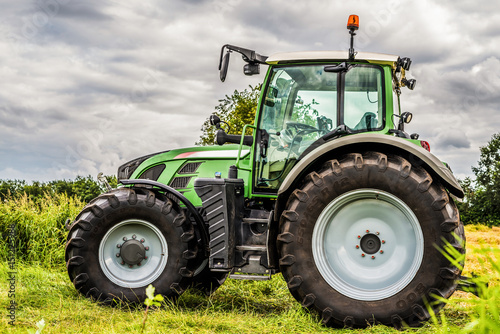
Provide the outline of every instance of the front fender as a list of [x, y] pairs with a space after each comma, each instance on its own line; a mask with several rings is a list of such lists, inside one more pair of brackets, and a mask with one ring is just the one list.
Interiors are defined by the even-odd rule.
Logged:
[[173, 188], [164, 184], [155, 181], [143, 179], [126, 179], [119, 182], [125, 186], [136, 185], [149, 186], [158, 188], [167, 194], [170, 194], [177, 198], [181, 203], [185, 205], [187, 209], [194, 219], [199, 229], [200, 234], [204, 252], [208, 255], [209, 247], [209, 234], [208, 229], [205, 225], [205, 221], [201, 215], [191, 202], [183, 195], [180, 192]]
[[344, 153], [355, 151], [349, 147], [356, 147], [357, 150], [361, 149], [365, 151], [372, 150], [377, 150], [383, 153], [392, 153], [403, 154], [410, 158], [412, 163], [422, 164], [424, 168], [436, 176], [440, 180], [450, 193], [459, 198], [464, 198], [464, 192], [460, 185], [450, 170], [436, 157], [426, 150], [405, 139], [392, 136], [373, 133], [365, 133], [347, 136], [334, 140], [328, 142], [315, 149], [298, 162], [287, 176], [281, 185], [278, 191], [278, 197], [293, 189], [292, 186], [306, 173], [319, 162], [324, 161], [327, 156], [329, 160], [339, 156], [338, 153]]

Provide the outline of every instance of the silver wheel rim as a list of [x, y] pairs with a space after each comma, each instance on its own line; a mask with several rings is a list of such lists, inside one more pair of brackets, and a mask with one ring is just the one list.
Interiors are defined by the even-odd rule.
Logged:
[[389, 193], [374, 189], [360, 189], [343, 194], [328, 204], [320, 214], [313, 230], [312, 243], [313, 257], [317, 268], [327, 283], [338, 292], [353, 299], [368, 301], [380, 300], [395, 295], [412, 281], [421, 265], [424, 248], [424, 240], [421, 228], [417, 218], [411, 209], [399, 198]]
[[[129, 219], [121, 222], [112, 227], [105, 235], [101, 241], [99, 248], [99, 263], [105, 275], [109, 280], [118, 285], [124, 287], [134, 288], [147, 286], [160, 276], [166, 267], [168, 256], [168, 251], [166, 239], [157, 227], [147, 221], [136, 219]], [[143, 244], [146, 249], [146, 258], [136, 265], [129, 265], [125, 263], [122, 258], [118, 256], [120, 253], [120, 246], [124, 244], [124, 238], [128, 239], [144, 240]]]

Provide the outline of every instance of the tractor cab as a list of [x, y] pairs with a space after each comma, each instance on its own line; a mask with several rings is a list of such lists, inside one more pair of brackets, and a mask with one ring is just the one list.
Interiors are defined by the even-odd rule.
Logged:
[[252, 146], [255, 139], [253, 163], [253, 189], [258, 193], [276, 193], [284, 180], [296, 163], [316, 148], [327, 142], [347, 135], [363, 133], [387, 134], [412, 140], [420, 146], [417, 134], [409, 135], [404, 131], [404, 123], [408, 123], [413, 116], [409, 113], [401, 113], [400, 102], [401, 87], [415, 88], [415, 79], [406, 79], [405, 74], [410, 68], [411, 60], [393, 55], [361, 52], [355, 52], [353, 42], [358, 21], [357, 16], [351, 16], [347, 26], [351, 36], [351, 46], [349, 51], [321, 51], [280, 53], [265, 57], [251, 50], [229, 45], [222, 46], [219, 68], [221, 81], [225, 80], [231, 51], [240, 53], [245, 61], [244, 74], [251, 75], [260, 73], [260, 64], [269, 65], [256, 116], [255, 137], [228, 135], [220, 130], [217, 137], [217, 144], [229, 142]]
[[[387, 120], [386, 105], [391, 101], [391, 80], [387, 86], [385, 78], [392, 75], [390, 69], [367, 61], [381, 56], [370, 54], [361, 54], [363, 61], [347, 62], [347, 52], [308, 52], [299, 53], [277, 54], [266, 59], [270, 65], [257, 120], [257, 127], [260, 141], [265, 141], [268, 145], [259, 145], [255, 156], [257, 169], [256, 187], [260, 188], [277, 189], [283, 178], [301, 156], [308, 153], [310, 149], [327, 140], [343, 135], [364, 132], [382, 132], [386, 127]], [[389, 61], [396, 61], [398, 57], [386, 56]], [[319, 63], [315, 59], [328, 59]]]

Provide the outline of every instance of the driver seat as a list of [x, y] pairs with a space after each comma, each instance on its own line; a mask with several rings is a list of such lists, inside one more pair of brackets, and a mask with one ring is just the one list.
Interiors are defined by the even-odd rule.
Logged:
[[371, 112], [366, 112], [362, 117], [358, 124], [354, 127], [354, 130], [364, 130], [371, 131], [376, 128], [378, 124], [377, 120], [377, 116], [375, 113]]

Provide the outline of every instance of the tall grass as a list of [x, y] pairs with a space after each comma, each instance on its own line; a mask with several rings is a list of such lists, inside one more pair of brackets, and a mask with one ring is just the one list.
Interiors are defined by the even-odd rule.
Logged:
[[[475, 232], [470, 234], [475, 238], [469, 238], [466, 260], [466, 265], [463, 272], [464, 275], [471, 277], [470, 281], [476, 284], [478, 293], [480, 298], [474, 297], [460, 293], [456, 294], [456, 297], [447, 302], [454, 308], [463, 312], [467, 312], [468, 317], [468, 321], [461, 330], [462, 333], [500, 333], [500, 232], [500, 228], [496, 227], [490, 228], [479, 225], [467, 226], [466, 231]], [[451, 257], [456, 260], [460, 259], [463, 255], [458, 252], [452, 247], [445, 247], [445, 252]], [[446, 325], [446, 319], [442, 318], [441, 321]]]
[[[69, 197], [65, 194], [46, 195], [34, 201], [24, 194], [13, 197], [9, 197], [0, 202], [0, 233], [3, 240], [7, 240], [14, 227], [15, 234], [16, 253], [16, 261], [40, 265], [45, 267], [64, 266], [64, 247], [67, 234], [64, 224], [68, 218], [74, 218], [85, 204], [78, 199]], [[0, 258], [3, 262], [8, 260], [10, 243], [0, 243]]]
[[[83, 202], [63, 194], [42, 197], [35, 202], [25, 195], [9, 198], [0, 203], [0, 232], [3, 240], [7, 240], [12, 223], [16, 226], [16, 251], [17, 271], [16, 301], [19, 305], [16, 324], [12, 332], [26, 333], [26, 329], [34, 329], [41, 319], [45, 320], [46, 326], [43, 333], [99, 333], [103, 332], [116, 333], [140, 331], [142, 325], [144, 309], [126, 306], [113, 308], [100, 306], [79, 295], [68, 278], [64, 264], [64, 248], [67, 232], [63, 225], [67, 218], [73, 219], [84, 206]], [[318, 317], [302, 309], [289, 292], [286, 284], [278, 274], [272, 280], [262, 282], [229, 280], [209, 298], [189, 290], [175, 302], [165, 301], [160, 308], [149, 313], [146, 333], [311, 333], [399, 333], [394, 329], [383, 326], [370, 327], [364, 330], [336, 330], [323, 327]], [[461, 292], [456, 292], [441, 313], [431, 322], [418, 329], [412, 329], [410, 333], [500, 333], [499, 307], [500, 303], [500, 228], [468, 225], [466, 229], [467, 241], [467, 252], [464, 275], [477, 277], [473, 279], [482, 287], [483, 299]], [[0, 282], [7, 282], [8, 243], [0, 242]], [[5, 305], [9, 302], [4, 283], [0, 283], [0, 305]], [[0, 332], [9, 326], [6, 317], [0, 317]]]

